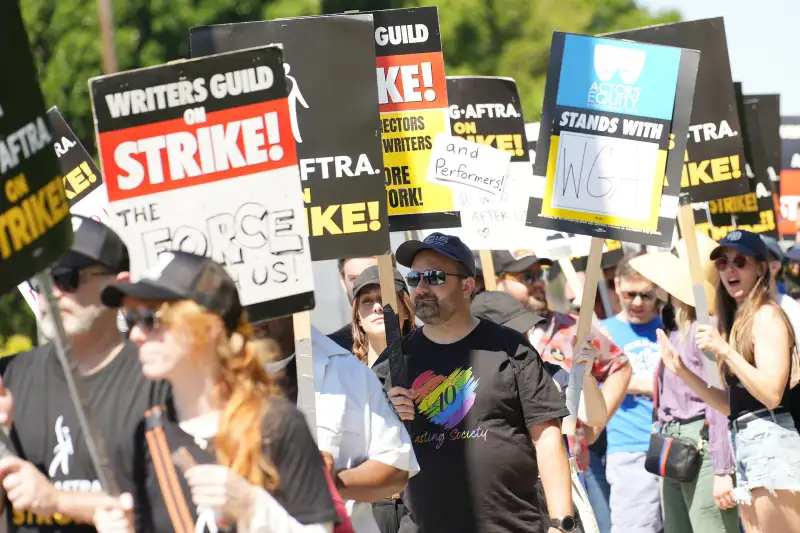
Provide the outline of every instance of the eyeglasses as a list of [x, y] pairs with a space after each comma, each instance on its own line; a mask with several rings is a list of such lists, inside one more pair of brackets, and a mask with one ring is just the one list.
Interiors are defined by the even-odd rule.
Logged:
[[158, 328], [161, 323], [161, 311], [149, 308], [142, 311], [136, 310], [128, 310], [123, 313], [123, 315], [129, 330], [131, 330], [134, 326], [139, 325], [148, 330], [153, 330]]
[[[97, 276], [111, 276], [117, 274], [106, 270], [90, 272], [84, 269], [61, 267], [51, 270], [51, 277], [54, 284], [61, 292], [68, 293], [72, 293], [76, 292], [84, 279], [84, 276], [92, 277]], [[30, 283], [32, 289], [38, 293], [40, 292], [40, 285], [33, 280]]]
[[539, 268], [537, 269], [529, 269], [523, 272], [507, 272], [500, 275], [504, 279], [511, 279], [522, 283], [528, 285], [538, 281], [546, 281], [549, 272], [545, 269]]
[[418, 286], [421, 280], [423, 280], [430, 285], [441, 285], [445, 283], [447, 276], [453, 276], [459, 278], [465, 278], [461, 275], [456, 273], [447, 273], [438, 269], [434, 269], [430, 270], [427, 270], [423, 272], [409, 271], [406, 277], [407, 282], [410, 287], [414, 288]]
[[651, 300], [655, 298], [655, 293], [651, 291], [644, 292], [636, 291], [623, 291], [623, 297], [626, 301], [630, 301], [635, 300], [636, 296], [640, 297], [643, 301], [647, 301]]
[[747, 262], [747, 258], [741, 254], [737, 255], [731, 260], [726, 256], [718, 257], [715, 261], [715, 266], [718, 271], [723, 271], [727, 269], [731, 265], [737, 269], [741, 270], [746, 266]]

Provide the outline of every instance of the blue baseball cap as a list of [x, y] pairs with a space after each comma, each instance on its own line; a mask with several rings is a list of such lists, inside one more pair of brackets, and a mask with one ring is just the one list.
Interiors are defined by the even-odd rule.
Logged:
[[436, 232], [427, 236], [423, 241], [413, 240], [407, 241], [400, 245], [396, 252], [397, 263], [410, 268], [414, 258], [420, 251], [431, 250], [460, 263], [464, 266], [473, 278], [476, 274], [476, 265], [474, 256], [471, 250], [463, 243], [459, 237]]
[[765, 259], [769, 259], [769, 251], [766, 245], [759, 235], [745, 230], [734, 230], [727, 234], [719, 243], [718, 247], [713, 250], [710, 255], [710, 259], [714, 260], [724, 254], [724, 248], [730, 248], [735, 250], [746, 256], [756, 256]]
[[795, 245], [788, 249], [785, 255], [787, 259], [796, 262], [800, 262], [800, 245]]

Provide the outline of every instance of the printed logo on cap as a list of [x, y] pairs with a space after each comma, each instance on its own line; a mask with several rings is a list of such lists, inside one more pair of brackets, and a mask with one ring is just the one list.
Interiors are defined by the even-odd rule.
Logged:
[[436, 245], [446, 245], [449, 241], [449, 236], [438, 234], [440, 235], [432, 235], [426, 238], [424, 241], [427, 244], [435, 246]]
[[510, 253], [512, 257], [516, 260], [522, 259], [531, 256], [535, 255], [534, 254], [533, 250], [511, 250]]
[[77, 232], [80, 227], [81, 226], [83, 221], [81, 218], [73, 216], [72, 218], [72, 222], [73, 232]]
[[165, 252], [160, 254], [157, 262], [151, 269], [149, 269], [145, 275], [145, 277], [152, 280], [156, 280], [160, 278], [162, 273], [170, 263], [174, 260], [175, 256], [172, 252]]
[[726, 240], [734, 242], [740, 240], [742, 236], [742, 235], [741, 231], [733, 231], [727, 236]]

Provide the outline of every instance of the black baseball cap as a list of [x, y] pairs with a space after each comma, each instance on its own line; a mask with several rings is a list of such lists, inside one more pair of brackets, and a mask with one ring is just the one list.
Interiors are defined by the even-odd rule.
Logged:
[[[380, 285], [379, 269], [378, 266], [371, 266], [366, 269], [354, 280], [353, 289], [353, 298], [357, 297], [360, 291], [370, 285]], [[409, 292], [403, 277], [397, 269], [393, 269], [393, 273], [395, 292]]]
[[794, 245], [788, 249], [785, 255], [787, 259], [796, 262], [800, 262], [800, 245]]
[[531, 250], [519, 250], [507, 251], [492, 251], [492, 257], [496, 273], [498, 274], [507, 273], [514, 273], [525, 272], [535, 265], [539, 264], [541, 265], [550, 266], [554, 263], [550, 259], [537, 257]]
[[475, 296], [472, 302], [470, 308], [473, 315], [508, 327], [524, 334], [544, 319], [524, 307], [518, 300], [508, 293], [497, 291], [485, 291]]
[[97, 265], [105, 267], [114, 273], [127, 272], [131, 266], [127, 247], [119, 235], [106, 225], [91, 218], [78, 215], [71, 215], [74, 234], [74, 241], [72, 247], [56, 261], [55, 267], [79, 269]]
[[734, 230], [727, 234], [723, 239], [719, 241], [719, 246], [712, 251], [709, 258], [713, 260], [723, 255], [724, 248], [730, 248], [735, 250], [746, 256], [755, 256], [760, 257], [766, 260], [769, 256], [769, 252], [767, 246], [758, 234], [743, 230]]
[[476, 267], [474, 255], [470, 249], [463, 243], [459, 237], [436, 232], [427, 236], [423, 241], [413, 240], [407, 241], [400, 245], [396, 252], [397, 263], [410, 268], [416, 254], [422, 251], [429, 250], [434, 251], [449, 258], [461, 263], [473, 278], [476, 274]]
[[220, 315], [229, 331], [235, 330], [243, 312], [235, 282], [221, 265], [206, 257], [186, 252], [175, 251], [161, 254], [156, 265], [135, 283], [116, 283], [106, 286], [101, 294], [101, 300], [107, 307], [120, 308], [124, 298], [128, 296], [144, 300], [168, 301], [191, 300]]
[[780, 246], [778, 242], [775, 238], [765, 235], [760, 235], [760, 237], [764, 243], [768, 250], [769, 254], [774, 261], [778, 261], [784, 263], [786, 258], [783, 251]]

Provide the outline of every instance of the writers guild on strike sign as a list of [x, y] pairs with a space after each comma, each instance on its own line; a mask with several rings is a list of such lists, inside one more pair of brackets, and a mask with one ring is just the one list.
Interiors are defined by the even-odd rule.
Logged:
[[[100, 78], [91, 82], [98, 125], [100, 153], [110, 201], [111, 224], [129, 244], [134, 278], [152, 266], [163, 253], [176, 250], [203, 254], [224, 265], [239, 286], [244, 306], [255, 320], [265, 319], [310, 308], [313, 300], [313, 276], [303, 217], [303, 199], [283, 62], [278, 47], [262, 47], [190, 60], [177, 65], [167, 65]], [[191, 107], [200, 101], [204, 107]]]

